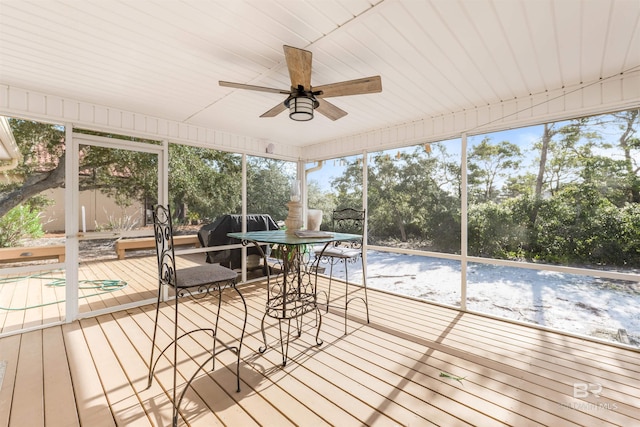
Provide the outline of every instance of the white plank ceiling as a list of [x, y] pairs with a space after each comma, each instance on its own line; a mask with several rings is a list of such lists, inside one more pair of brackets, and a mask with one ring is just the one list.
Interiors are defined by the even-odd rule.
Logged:
[[[449, 114], [631, 72], [640, 70], [640, 0], [216, 0], [0, 0], [0, 84], [12, 86], [199, 126], [302, 147], [440, 115]], [[272, 119], [258, 117], [284, 99], [284, 95], [219, 87], [219, 80], [288, 89], [290, 85], [282, 48], [284, 44], [310, 50], [313, 54], [313, 86], [375, 75], [382, 76], [383, 93], [334, 98], [330, 101], [350, 114], [334, 123], [318, 113], [311, 122], [298, 123], [289, 119], [286, 112]]]

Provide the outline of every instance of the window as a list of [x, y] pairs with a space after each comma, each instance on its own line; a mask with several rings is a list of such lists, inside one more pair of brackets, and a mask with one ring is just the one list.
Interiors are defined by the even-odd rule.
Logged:
[[369, 153], [368, 172], [368, 208], [369, 243], [375, 245], [460, 254], [460, 140], [453, 140], [373, 153]]

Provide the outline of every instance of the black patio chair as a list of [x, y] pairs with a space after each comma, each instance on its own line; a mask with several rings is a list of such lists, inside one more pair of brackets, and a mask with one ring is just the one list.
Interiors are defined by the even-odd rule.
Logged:
[[[226, 235], [231, 232], [242, 232], [242, 225], [243, 215], [231, 214], [227, 214], [219, 217], [213, 222], [202, 226], [198, 233], [198, 238], [202, 247], [210, 247], [239, 244], [241, 242]], [[237, 269], [241, 267], [242, 263], [242, 250], [239, 248], [205, 253], [207, 263], [219, 263], [232, 269]], [[279, 228], [275, 221], [267, 214], [246, 214], [246, 231], [278, 230]], [[262, 254], [258, 248], [252, 246], [246, 247], [246, 254], [248, 258], [254, 256], [262, 258]], [[269, 269], [268, 265], [256, 266], [247, 266], [248, 270], [262, 267], [264, 276], [269, 273]]]
[[[351, 284], [354, 289], [350, 295], [349, 290], [350, 285], [348, 275], [348, 265], [362, 260], [363, 240], [359, 240], [340, 242], [330, 245], [323, 250], [321, 246], [316, 247], [314, 251], [316, 256], [319, 257], [318, 263], [328, 263], [330, 268], [326, 310], [328, 311], [331, 305], [331, 290], [333, 271], [333, 266], [339, 263], [344, 263], [345, 267], [345, 283], [344, 306], [339, 308], [344, 309], [345, 329], [345, 335], [347, 332], [347, 312], [349, 303], [355, 299], [361, 300], [365, 304], [367, 324], [369, 321], [369, 316], [366, 277], [366, 272], [363, 264], [363, 285], [359, 286]], [[363, 234], [364, 230], [366, 214], [365, 210], [358, 210], [350, 208], [333, 211], [332, 216], [332, 228], [334, 232], [341, 232], [355, 234]], [[356, 295], [352, 295], [356, 292], [362, 292], [364, 296]]]
[[[237, 391], [240, 392], [240, 355], [247, 318], [247, 306], [243, 296], [236, 286], [237, 273], [231, 269], [215, 264], [208, 264], [176, 270], [171, 214], [168, 207], [157, 205], [153, 211], [153, 216], [158, 267], [158, 293], [148, 377], [148, 389], [152, 383], [154, 371], [159, 361], [165, 353], [172, 360], [173, 374], [173, 426], [177, 426], [179, 407], [187, 389], [205, 365], [211, 362], [213, 371], [215, 367], [215, 358], [219, 353], [229, 350], [237, 355], [236, 374], [237, 378]], [[186, 383], [178, 399], [176, 401], [177, 379], [177, 353], [178, 341], [195, 333], [203, 333], [209, 335], [212, 340], [211, 350], [206, 360], [202, 362]], [[223, 292], [225, 288], [232, 288], [239, 296], [244, 307], [244, 321], [237, 345], [229, 345], [218, 338], [217, 331]], [[179, 304], [183, 296], [198, 300], [212, 294], [217, 294], [217, 306], [215, 317], [209, 325], [184, 332], [179, 335]], [[159, 313], [165, 288], [171, 289], [176, 293], [173, 302], [174, 315], [173, 322], [173, 339], [154, 359]], [[220, 343], [222, 347], [216, 350], [216, 343]], [[172, 348], [172, 352], [167, 351]]]

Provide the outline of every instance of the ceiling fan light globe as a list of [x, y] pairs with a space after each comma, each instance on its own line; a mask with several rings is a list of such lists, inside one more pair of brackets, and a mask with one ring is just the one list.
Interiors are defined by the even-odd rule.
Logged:
[[292, 120], [297, 121], [307, 121], [313, 119], [314, 100], [308, 97], [303, 96], [299, 96], [293, 98], [289, 100], [289, 116]]

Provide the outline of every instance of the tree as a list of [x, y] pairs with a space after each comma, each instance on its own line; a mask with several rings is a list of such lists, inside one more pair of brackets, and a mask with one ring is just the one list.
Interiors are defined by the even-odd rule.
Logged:
[[545, 179], [548, 184], [550, 193], [554, 194], [561, 190], [564, 185], [575, 183], [579, 181], [579, 177], [580, 171], [584, 164], [585, 159], [590, 158], [593, 154], [594, 141], [598, 136], [585, 130], [585, 119], [576, 119], [558, 128], [551, 133], [550, 137], [553, 138], [549, 143], [549, 149], [551, 156], [548, 162], [548, 167], [546, 171], [547, 176]]
[[290, 200], [291, 192], [291, 182], [295, 177], [295, 164], [280, 160], [258, 157], [251, 157], [248, 162], [247, 167], [247, 185], [248, 189], [247, 202], [247, 212], [253, 214], [269, 214], [275, 221], [284, 220], [288, 215], [288, 209], [287, 204]]
[[412, 238], [420, 240], [422, 246], [431, 250], [449, 252], [458, 252], [460, 248], [460, 187], [461, 173], [460, 160], [452, 161], [447, 152], [445, 144], [431, 144], [431, 150], [426, 151], [418, 147], [410, 154], [405, 155], [405, 162], [400, 173], [401, 179], [407, 180], [403, 190], [409, 195], [407, 215], [408, 219], [408, 233]]
[[522, 153], [517, 145], [507, 141], [503, 141], [497, 144], [492, 144], [489, 137], [485, 137], [479, 144], [473, 146], [468, 157], [468, 166], [469, 172], [468, 179], [472, 194], [476, 200], [481, 201], [495, 200], [500, 193], [500, 189], [496, 187], [499, 179], [506, 179], [509, 173], [517, 169], [520, 165]]
[[[183, 219], [187, 214], [187, 210], [201, 218], [214, 218], [219, 214], [240, 211], [241, 164], [239, 155], [198, 147], [170, 144], [169, 149], [169, 191], [175, 217]], [[7, 172], [10, 179], [8, 184], [0, 185], [0, 218], [13, 208], [24, 203], [35, 204], [29, 201], [46, 190], [65, 187], [65, 150], [64, 129], [60, 126], [18, 119], [10, 119], [11, 128], [22, 155], [22, 161], [16, 169]], [[79, 154], [79, 191], [95, 190], [114, 198], [119, 205], [126, 206], [137, 200], [147, 206], [157, 202], [157, 188], [158, 164], [157, 155], [124, 149], [110, 148], [93, 145], [81, 145]], [[77, 132], [155, 144], [160, 142], [89, 131], [77, 130]], [[42, 206], [41, 197], [38, 203]]]
[[[574, 166], [578, 164], [576, 156], [576, 144], [580, 137], [583, 121], [577, 120], [560, 127], [555, 123], [545, 123], [540, 141], [536, 146], [540, 152], [536, 177], [533, 203], [529, 216], [530, 232], [533, 233], [533, 228], [537, 220], [539, 210], [544, 193], [549, 190], [550, 195], [558, 191], [563, 182], [573, 176]], [[560, 136], [561, 141], [554, 141], [556, 135]]]
[[[0, 185], [0, 217], [4, 217], [10, 210], [46, 190], [64, 186], [64, 175], [65, 169], [64, 152], [65, 148], [64, 139], [64, 132], [61, 127], [47, 124], [23, 120], [9, 119], [9, 123], [22, 156], [22, 160], [17, 168], [6, 172], [10, 180], [9, 184]], [[39, 160], [41, 154], [48, 154], [43, 162]]]
[[96, 190], [115, 199], [116, 203], [120, 206], [129, 206], [135, 201], [141, 201], [148, 200], [152, 203], [157, 202], [157, 179], [158, 163], [157, 156], [153, 154], [128, 150], [86, 145], [80, 145], [79, 191]]
[[542, 197], [543, 187], [549, 149], [550, 144], [555, 132], [553, 124], [545, 123], [540, 147], [540, 158], [538, 167], [538, 171], [535, 182], [535, 192], [534, 194], [537, 199]]
[[220, 215], [232, 213], [239, 213], [241, 209], [241, 190], [242, 174], [241, 157], [235, 154], [199, 147], [176, 144], [169, 144], [169, 193], [171, 202], [174, 206], [173, 213], [180, 220], [190, 219], [213, 220]]
[[363, 183], [362, 166], [361, 157], [354, 159], [340, 159], [346, 166], [342, 176], [337, 177], [332, 180], [331, 184], [334, 190], [336, 205], [336, 209], [352, 208], [359, 209], [362, 205], [362, 187]]
[[[0, 186], [0, 218], [14, 207], [26, 202], [46, 190], [65, 187], [65, 146], [64, 130], [61, 126], [18, 119], [9, 119], [10, 126], [22, 155], [22, 161], [17, 168], [8, 172], [10, 183]], [[143, 200], [148, 197], [154, 198], [157, 193], [157, 160], [148, 154], [118, 149], [110, 149], [94, 146], [81, 146], [79, 155], [80, 171], [79, 190], [97, 190], [114, 197], [118, 203], [125, 205], [132, 200]], [[136, 140], [131, 137], [122, 137], [131, 140]], [[85, 132], [92, 134], [96, 132]]]
[[332, 213], [336, 208], [336, 201], [334, 195], [330, 192], [322, 191], [318, 182], [311, 180], [307, 181], [307, 206], [311, 209], [319, 209], [323, 211], [323, 220], [322, 218], [323, 229], [330, 228], [331, 224]]
[[624, 159], [629, 182], [629, 201], [636, 203], [640, 203], [640, 179], [638, 175], [640, 167], [635, 161], [635, 159], [632, 155], [632, 150], [636, 150], [640, 149], [640, 138], [638, 138], [636, 128], [640, 123], [640, 110], [630, 110], [612, 115], [621, 121], [619, 127], [622, 130], [618, 142], [624, 153]]
[[[375, 207], [375, 212], [369, 211], [370, 222], [378, 231], [382, 231], [384, 226], [392, 227], [395, 231], [394, 235], [399, 235], [401, 241], [407, 241], [407, 234], [406, 227], [412, 220], [412, 207], [410, 203], [411, 194], [406, 190], [411, 184], [411, 177], [406, 175], [403, 166], [407, 156], [403, 154], [398, 160], [394, 160], [388, 155], [382, 154], [374, 157], [374, 161], [369, 169], [368, 190], [369, 204]], [[382, 217], [380, 223], [376, 224], [376, 217]]]
[[617, 145], [623, 152], [623, 157], [622, 162], [625, 172], [625, 184], [626, 201], [636, 203], [640, 203], [640, 166], [637, 160], [638, 150], [640, 150], [640, 139], [637, 134], [637, 129], [640, 124], [640, 110], [628, 110], [603, 116], [593, 117], [594, 125], [598, 131], [604, 133], [613, 128], [620, 133], [611, 136], [616, 139]]
[[[371, 242], [398, 240], [403, 242], [412, 241], [438, 250], [455, 251], [460, 248], [459, 217], [460, 202], [459, 195], [460, 163], [451, 162], [443, 145], [435, 144], [427, 151], [424, 146], [416, 146], [412, 151], [402, 150], [393, 155], [383, 152], [371, 156], [368, 165], [368, 215], [369, 237]], [[348, 168], [343, 176], [336, 179], [333, 184], [341, 190], [337, 195], [339, 205], [349, 207], [344, 201], [361, 197], [361, 167], [357, 162]]]

